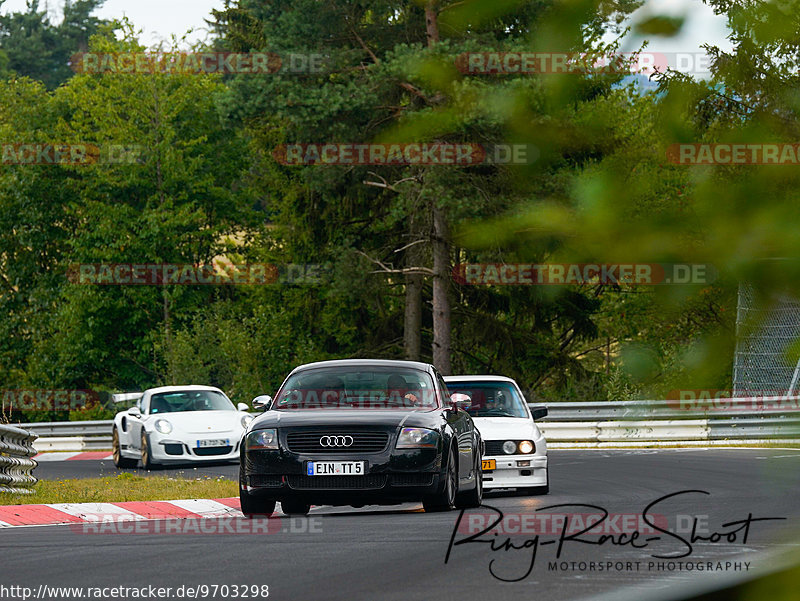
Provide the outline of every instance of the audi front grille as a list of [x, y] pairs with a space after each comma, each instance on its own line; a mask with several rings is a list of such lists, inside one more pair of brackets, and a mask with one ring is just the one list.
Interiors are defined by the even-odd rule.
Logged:
[[380, 453], [387, 447], [389, 439], [388, 432], [345, 431], [338, 430], [336, 431], [317, 431], [289, 432], [286, 439], [288, 448], [291, 452], [303, 454], [358, 453]]
[[248, 480], [251, 487], [281, 487], [283, 484], [283, 477], [280, 475], [273, 475], [256, 474], [248, 476]]
[[392, 486], [429, 486], [433, 484], [433, 474], [423, 473], [410, 473], [406, 474], [392, 474], [390, 480]]

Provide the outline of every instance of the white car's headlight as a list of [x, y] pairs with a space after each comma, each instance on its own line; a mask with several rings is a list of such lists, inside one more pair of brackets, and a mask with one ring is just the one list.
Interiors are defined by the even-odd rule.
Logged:
[[403, 428], [398, 438], [396, 448], [429, 448], [436, 447], [438, 442], [438, 435], [435, 431], [422, 428]]
[[278, 450], [278, 442], [277, 429], [271, 429], [257, 430], [249, 433], [246, 438], [246, 450]]
[[528, 440], [524, 440], [518, 443], [518, 449], [520, 454], [529, 454], [533, 452], [534, 446], [532, 442]]
[[155, 429], [159, 432], [163, 434], [169, 434], [173, 429], [172, 425], [168, 420], [164, 419], [157, 419], [154, 424]]
[[242, 416], [241, 420], [241, 424], [244, 429], [247, 429], [249, 425], [253, 420], [255, 416], [248, 414]]
[[503, 452], [507, 454], [514, 454], [517, 450], [517, 444], [513, 441], [505, 441], [502, 446]]

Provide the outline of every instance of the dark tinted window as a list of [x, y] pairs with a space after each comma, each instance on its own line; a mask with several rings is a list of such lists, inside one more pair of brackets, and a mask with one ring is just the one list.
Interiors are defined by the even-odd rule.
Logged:
[[428, 373], [408, 368], [333, 367], [303, 371], [290, 377], [279, 392], [273, 407], [278, 410], [301, 409], [430, 409], [438, 406], [435, 396], [433, 382]]

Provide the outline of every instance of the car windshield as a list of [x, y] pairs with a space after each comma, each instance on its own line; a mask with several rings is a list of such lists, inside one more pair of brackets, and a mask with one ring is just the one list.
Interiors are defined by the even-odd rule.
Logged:
[[149, 414], [157, 414], [194, 411], [236, 410], [229, 399], [219, 392], [201, 390], [199, 391], [180, 391], [155, 394], [151, 396]]
[[427, 410], [440, 406], [441, 402], [436, 399], [432, 378], [425, 372], [408, 368], [372, 367], [332, 367], [303, 371], [290, 377], [277, 395], [273, 408], [280, 410], [305, 409], [354, 409]]
[[481, 382], [459, 381], [451, 381], [446, 383], [450, 394], [459, 393], [468, 395], [471, 399], [469, 408], [467, 410], [472, 417], [507, 417], [526, 418], [528, 415], [522, 398], [514, 385], [508, 382], [491, 381]]

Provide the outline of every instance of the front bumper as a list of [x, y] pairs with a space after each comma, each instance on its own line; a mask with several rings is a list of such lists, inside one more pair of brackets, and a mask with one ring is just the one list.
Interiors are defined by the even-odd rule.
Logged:
[[[437, 449], [390, 450], [382, 453], [347, 456], [314, 454], [308, 455], [293, 453], [285, 449], [274, 451], [257, 450], [242, 453], [242, 468], [240, 478], [240, 488], [254, 496], [276, 500], [295, 499], [314, 505], [342, 505], [395, 504], [405, 502], [417, 502], [442, 490], [444, 483], [442, 473], [441, 455]], [[308, 461], [367, 461], [367, 470], [365, 476], [308, 476], [306, 466]]]
[[[483, 483], [484, 489], [516, 488], [546, 486], [548, 463], [547, 456], [537, 455], [494, 455], [483, 457], [483, 461], [491, 459], [496, 460], [496, 470], [483, 472]], [[522, 465], [517, 462], [529, 462], [528, 466]]]
[[[208, 435], [204, 434], [198, 435], [196, 439], [177, 438], [171, 434], [163, 434], [155, 432], [149, 434], [149, 444], [152, 460], [159, 464], [173, 464], [192, 462], [239, 462], [239, 447], [241, 439], [241, 433], [228, 432]], [[197, 448], [197, 439], [228, 439], [228, 446]]]

